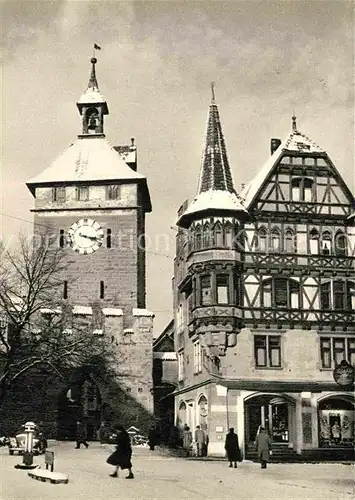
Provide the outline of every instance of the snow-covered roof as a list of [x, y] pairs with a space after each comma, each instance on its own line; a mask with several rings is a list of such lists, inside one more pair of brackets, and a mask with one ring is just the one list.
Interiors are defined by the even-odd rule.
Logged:
[[81, 96], [77, 102], [79, 104], [94, 104], [105, 103], [106, 101], [104, 97], [102, 95], [98, 88], [88, 88]]
[[134, 308], [133, 309], [133, 316], [140, 317], [154, 317], [154, 313], [153, 313], [146, 309]]
[[104, 137], [99, 137], [89, 136], [89, 137], [79, 138], [70, 146], [45, 170], [26, 183], [29, 187], [47, 183], [60, 182], [69, 183], [81, 181], [99, 181], [138, 180], [145, 179], [145, 176], [131, 169]]
[[78, 305], [73, 307], [72, 312], [73, 315], [92, 315], [92, 307], [88, 306], [82, 306]]
[[62, 312], [61, 308], [59, 307], [55, 307], [57, 308], [41, 308], [40, 310], [41, 314], [61, 314]]
[[153, 359], [159, 359], [164, 360], [173, 361], [177, 360], [177, 356], [176, 352], [153, 352]]
[[313, 141], [303, 134], [296, 130], [293, 130], [281, 143], [279, 147], [274, 152], [267, 160], [263, 166], [258, 172], [251, 182], [246, 185], [240, 194], [246, 208], [249, 208], [250, 205], [260, 188], [271, 172], [274, 166], [285, 152], [320, 153], [325, 153], [325, 150], [321, 148]]
[[118, 308], [104, 308], [103, 307], [102, 312], [104, 315], [105, 316], [123, 316], [123, 313], [122, 309]]
[[201, 213], [201, 217], [205, 211], [215, 211], [232, 212], [241, 212], [248, 213], [242, 202], [235, 192], [224, 191], [220, 190], [211, 190], [198, 194], [178, 220], [178, 224], [183, 226], [185, 221], [191, 218], [191, 216]]

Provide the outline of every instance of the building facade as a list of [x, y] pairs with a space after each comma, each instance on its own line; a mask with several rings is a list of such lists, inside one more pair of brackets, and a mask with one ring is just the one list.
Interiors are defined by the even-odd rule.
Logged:
[[260, 425], [265, 426], [271, 437], [275, 451], [284, 455], [352, 451], [354, 442], [354, 392], [335, 384], [332, 370], [344, 359], [355, 365], [355, 229], [353, 211], [354, 197], [324, 149], [320, 147], [298, 130], [295, 116], [292, 120], [292, 129], [284, 141], [271, 139], [271, 154], [256, 176], [238, 195], [234, 187], [217, 106], [213, 97], [209, 110], [206, 138], [197, 195], [191, 204], [184, 203], [178, 214], [178, 231], [174, 277], [175, 348], [178, 359], [178, 388], [175, 392], [175, 415], [177, 425], [202, 426], [209, 436], [209, 454], [223, 455], [225, 433], [234, 426], [247, 457], [253, 456], [255, 438]]
[[34, 197], [34, 239], [45, 236], [51, 239], [52, 245], [64, 254], [63, 269], [58, 279], [62, 280], [62, 295], [55, 312], [64, 316], [64, 334], [69, 334], [76, 320], [86, 322], [94, 336], [106, 336], [115, 345], [117, 372], [125, 375], [112, 380], [79, 369], [65, 386], [58, 386], [51, 408], [47, 404], [43, 426], [60, 437], [71, 437], [75, 431], [75, 423], [78, 417], [86, 420], [90, 437], [94, 437], [103, 419], [110, 424], [121, 423], [147, 429], [153, 412], [152, 377], [153, 314], [146, 309], [145, 262], [144, 236], [145, 232], [145, 215], [152, 210], [146, 177], [137, 171], [137, 149], [132, 138], [131, 145], [112, 147], [107, 140], [104, 131], [104, 119], [108, 112], [108, 106], [99, 89], [96, 76], [96, 58], [93, 58], [88, 87], [77, 103], [82, 123], [78, 138], [49, 167], [26, 184]]

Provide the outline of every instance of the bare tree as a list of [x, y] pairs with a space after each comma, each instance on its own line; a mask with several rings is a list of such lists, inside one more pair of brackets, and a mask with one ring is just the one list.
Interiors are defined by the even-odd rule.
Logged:
[[62, 251], [51, 246], [49, 239], [44, 236], [38, 245], [20, 236], [20, 244], [17, 253], [0, 248], [0, 315], [2, 319], [0, 326], [0, 403], [4, 398], [13, 384], [32, 370], [45, 368], [62, 377], [67, 370], [92, 362], [96, 359], [105, 359], [108, 365], [114, 359], [112, 347], [106, 338], [93, 336], [92, 323], [83, 316], [74, 318], [71, 313], [71, 307], [65, 305], [60, 296], [62, 285], [62, 272], [69, 266]]

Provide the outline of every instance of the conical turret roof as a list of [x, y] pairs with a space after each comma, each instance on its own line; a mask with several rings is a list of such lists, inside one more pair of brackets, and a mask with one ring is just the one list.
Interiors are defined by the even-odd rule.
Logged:
[[178, 220], [178, 225], [187, 226], [193, 218], [200, 217], [210, 214], [218, 214], [225, 213], [229, 215], [236, 215], [236, 212], [246, 212], [240, 198], [234, 188], [232, 175], [228, 159], [226, 146], [223, 134], [217, 105], [215, 101], [214, 89], [212, 85], [212, 98], [209, 110], [207, 124], [207, 129], [203, 153], [197, 194], [195, 198]]

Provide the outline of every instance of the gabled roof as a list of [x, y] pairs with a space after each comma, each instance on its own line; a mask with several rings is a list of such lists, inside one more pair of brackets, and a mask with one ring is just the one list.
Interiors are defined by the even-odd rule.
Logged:
[[88, 136], [79, 138], [73, 143], [58, 157], [53, 162], [48, 168], [27, 182], [27, 185], [31, 191], [38, 185], [56, 182], [61, 183], [67, 183], [96, 181], [141, 180], [145, 179], [145, 176], [131, 169], [122, 158], [120, 154], [115, 150], [103, 136]]
[[215, 102], [214, 90], [212, 85], [212, 99], [209, 110], [206, 135], [197, 193], [196, 197], [179, 218], [177, 224], [186, 227], [195, 216], [199, 217], [211, 212], [218, 213], [222, 212], [235, 215], [235, 212], [246, 212], [241, 200], [234, 188], [231, 171], [228, 160], [226, 147], [221, 125], [218, 108]]
[[297, 152], [317, 154], [318, 153], [323, 155], [327, 152], [319, 146], [305, 135], [297, 130], [295, 121], [295, 117], [293, 117], [293, 130], [281, 143], [274, 153], [270, 156], [252, 181], [245, 186], [240, 195], [244, 202], [245, 207], [249, 208], [255, 197], [273, 170], [275, 166], [284, 154], [288, 152]]

